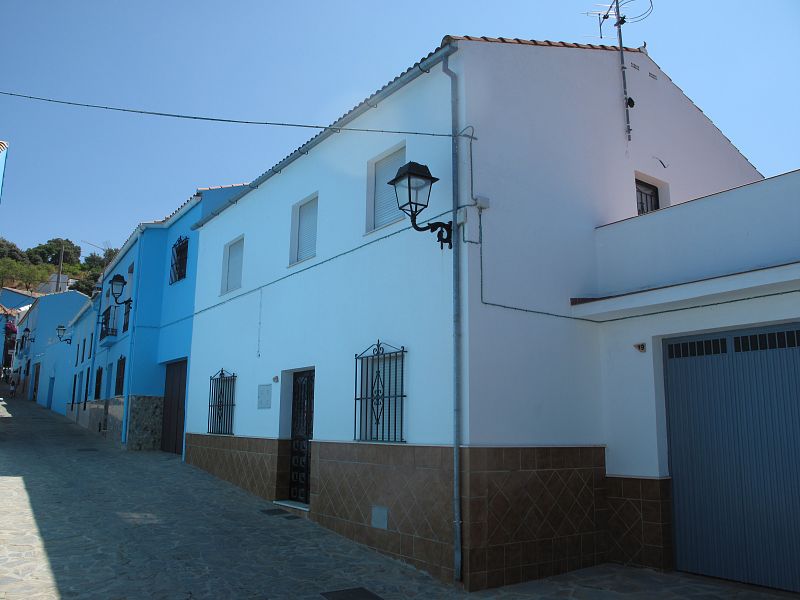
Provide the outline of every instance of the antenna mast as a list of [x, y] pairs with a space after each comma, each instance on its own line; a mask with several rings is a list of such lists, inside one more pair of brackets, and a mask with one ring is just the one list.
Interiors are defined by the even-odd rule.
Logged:
[[617, 32], [620, 60], [620, 65], [622, 76], [624, 105], [625, 109], [626, 130], [627, 140], [631, 141], [631, 133], [632, 131], [630, 123], [630, 109], [634, 104], [633, 100], [629, 97], [627, 87], [626, 67], [625, 63], [622, 32], [622, 26], [626, 20], [620, 13], [619, 0], [614, 0], [614, 8], [616, 19], [615, 27], [617, 28]]

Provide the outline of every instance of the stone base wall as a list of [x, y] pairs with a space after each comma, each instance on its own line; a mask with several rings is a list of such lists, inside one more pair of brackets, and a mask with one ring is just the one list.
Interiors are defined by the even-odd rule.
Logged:
[[463, 449], [464, 463], [463, 507], [464, 587], [470, 591], [513, 584], [590, 566], [604, 562], [606, 520], [604, 447], [479, 448], [473, 447]]
[[648, 567], [665, 570], [673, 569], [671, 480], [622, 477], [606, 477], [609, 513], [608, 532], [608, 560], [624, 564]]
[[269, 500], [289, 498], [289, 475], [290, 441], [265, 438], [246, 438], [242, 437], [186, 433], [185, 461], [202, 469], [217, 477], [230, 482], [252, 493]]
[[122, 433], [124, 414], [124, 398], [121, 396], [116, 396], [107, 400], [107, 411], [106, 434], [106, 438], [118, 445], [122, 447]]
[[130, 450], [160, 450], [162, 432], [163, 410], [163, 396], [145, 396], [131, 395], [128, 399], [129, 403], [126, 448]]
[[453, 577], [452, 477], [453, 454], [450, 447], [357, 443], [311, 442], [310, 518], [344, 536], [407, 562], [445, 581], [451, 582]]

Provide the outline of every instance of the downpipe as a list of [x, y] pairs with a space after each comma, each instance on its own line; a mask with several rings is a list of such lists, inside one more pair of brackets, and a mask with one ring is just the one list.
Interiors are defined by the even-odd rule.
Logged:
[[458, 143], [459, 137], [458, 114], [459, 103], [458, 90], [458, 75], [449, 68], [449, 54], [443, 58], [442, 71], [450, 78], [451, 88], [452, 151], [452, 209], [454, 246], [453, 253], [452, 285], [453, 289], [453, 495], [452, 499], [453, 511], [453, 554], [454, 582], [462, 581], [462, 526], [460, 460], [461, 430], [461, 303], [460, 260], [461, 246], [458, 233], [459, 184], [459, 164]]

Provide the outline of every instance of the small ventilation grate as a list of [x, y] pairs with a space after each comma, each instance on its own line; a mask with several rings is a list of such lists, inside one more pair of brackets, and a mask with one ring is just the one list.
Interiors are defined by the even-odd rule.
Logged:
[[674, 359], [725, 354], [727, 354], [727, 338], [715, 338], [717, 339], [702, 340], [669, 344], [667, 350], [669, 359]]
[[800, 346], [800, 330], [789, 330], [784, 331], [737, 336], [733, 339], [735, 352], [747, 352], [765, 350], [793, 348]]

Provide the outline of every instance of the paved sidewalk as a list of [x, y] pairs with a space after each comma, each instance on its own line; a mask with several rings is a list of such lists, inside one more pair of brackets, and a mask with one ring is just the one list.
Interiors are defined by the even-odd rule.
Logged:
[[772, 599], [787, 595], [708, 579], [606, 565], [544, 580], [467, 595], [408, 566], [371, 551], [306, 520], [262, 512], [276, 506], [183, 463], [175, 456], [158, 452], [142, 453], [120, 451], [98, 436], [30, 402], [18, 399], [0, 400], [0, 600], [72, 599], [126, 600], [151, 599], [321, 599], [323, 593], [362, 587], [376, 596], [348, 597], [396, 599], [415, 598], [574, 598], [597, 599], [703, 598]]

